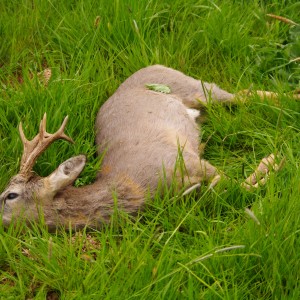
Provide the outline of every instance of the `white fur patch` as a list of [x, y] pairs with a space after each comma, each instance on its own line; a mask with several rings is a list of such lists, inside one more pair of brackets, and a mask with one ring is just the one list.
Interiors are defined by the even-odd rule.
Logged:
[[188, 114], [192, 119], [196, 120], [196, 118], [200, 116], [200, 111], [196, 109], [192, 109], [188, 108], [186, 110]]

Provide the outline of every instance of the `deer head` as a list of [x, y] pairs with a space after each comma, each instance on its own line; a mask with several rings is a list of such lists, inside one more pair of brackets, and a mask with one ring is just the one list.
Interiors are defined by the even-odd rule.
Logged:
[[61, 126], [56, 133], [52, 134], [47, 133], [46, 128], [46, 113], [40, 123], [39, 133], [30, 141], [25, 138], [21, 122], [19, 128], [20, 135], [24, 148], [19, 173], [11, 179], [7, 187], [0, 196], [0, 204], [2, 208], [2, 221], [4, 225], [8, 225], [13, 218], [17, 218], [21, 216], [26, 219], [35, 220], [39, 217], [39, 208], [42, 208], [45, 213], [51, 213], [52, 202], [57, 194], [68, 186], [72, 184], [81, 172], [85, 165], [86, 159], [84, 155], [75, 156], [62, 163], [56, 170], [46, 177], [40, 177], [33, 172], [33, 167], [37, 159], [55, 140], [63, 139], [72, 143], [74, 141], [63, 132], [67, 123], [68, 117], [65, 118]]

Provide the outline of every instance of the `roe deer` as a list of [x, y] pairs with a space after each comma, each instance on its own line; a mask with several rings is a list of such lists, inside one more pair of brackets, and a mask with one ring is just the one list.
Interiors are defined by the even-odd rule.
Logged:
[[[50, 229], [59, 226], [78, 228], [85, 226], [96, 227], [109, 221], [114, 209], [117, 197], [118, 208], [130, 214], [134, 214], [144, 206], [146, 196], [154, 193], [161, 181], [169, 185], [174, 177], [182, 188], [206, 181], [211, 181], [211, 188], [217, 183], [220, 177], [217, 169], [199, 156], [199, 133], [195, 118], [195, 111], [208, 101], [230, 103], [235, 101], [235, 95], [224, 91], [214, 84], [202, 82], [173, 69], [158, 65], [154, 65], [142, 69], [130, 76], [104, 104], [98, 114], [95, 127], [98, 152], [105, 153], [101, 169], [94, 184], [78, 188], [71, 186], [85, 166], [86, 159], [84, 155], [75, 156], [62, 163], [52, 174], [43, 178], [35, 174], [32, 169], [39, 155], [53, 142], [58, 139], [73, 140], [63, 132], [67, 122], [67, 116], [58, 131], [54, 134], [46, 133], [46, 114], [42, 120], [39, 132], [33, 140], [27, 141], [20, 123], [19, 130], [24, 147], [19, 174], [13, 177], [5, 190], [0, 196], [2, 207], [2, 223], [7, 226], [15, 218], [22, 217], [29, 221], [39, 220], [39, 208], [42, 208], [45, 222]], [[263, 176], [272, 168], [278, 168], [274, 161], [274, 156], [270, 155], [259, 165], [260, 176], [255, 173], [246, 180], [246, 187], [265, 181]], [[179, 149], [184, 161], [184, 174], [174, 172]], [[171, 89], [166, 93], [146, 88], [150, 84], [160, 84]]]

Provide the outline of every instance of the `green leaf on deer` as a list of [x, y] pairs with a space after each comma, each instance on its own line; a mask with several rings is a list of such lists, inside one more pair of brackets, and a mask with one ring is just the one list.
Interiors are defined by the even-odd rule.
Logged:
[[146, 89], [147, 87], [150, 91], [151, 90], [162, 93], [169, 94], [171, 93], [171, 90], [169, 86], [161, 84], [146, 84]]

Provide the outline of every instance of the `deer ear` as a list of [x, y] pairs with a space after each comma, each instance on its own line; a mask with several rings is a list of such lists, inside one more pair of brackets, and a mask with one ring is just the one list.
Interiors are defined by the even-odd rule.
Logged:
[[46, 184], [50, 190], [51, 192], [55, 193], [67, 186], [73, 183], [79, 175], [83, 169], [85, 165], [86, 161], [86, 157], [84, 155], [81, 155], [70, 158], [61, 164], [59, 166], [56, 170], [47, 177], [45, 178], [46, 182]]

